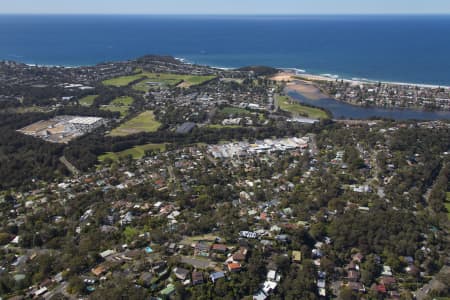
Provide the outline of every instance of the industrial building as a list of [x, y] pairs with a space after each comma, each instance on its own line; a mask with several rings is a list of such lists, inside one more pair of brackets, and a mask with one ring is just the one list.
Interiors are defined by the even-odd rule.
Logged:
[[67, 143], [76, 138], [84, 135], [106, 124], [106, 119], [98, 117], [92, 117], [70, 116], [65, 115], [55, 117], [49, 120], [42, 120], [18, 130], [18, 132], [28, 135], [40, 138], [46, 141], [56, 143]]

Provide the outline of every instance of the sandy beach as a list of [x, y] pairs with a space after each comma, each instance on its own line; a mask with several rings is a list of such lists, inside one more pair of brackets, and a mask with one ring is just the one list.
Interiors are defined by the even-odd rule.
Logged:
[[290, 82], [296, 80], [303, 79], [306, 81], [332, 81], [341, 80], [345, 82], [348, 82], [353, 85], [380, 83], [400, 86], [416, 86], [420, 88], [441, 88], [450, 89], [450, 86], [440, 85], [427, 84], [413, 83], [402, 82], [384, 81], [380, 81], [365, 79], [351, 79], [331, 77], [323, 75], [316, 75], [305, 73], [297, 74], [291, 71], [285, 71], [275, 75], [271, 78], [272, 80]]
[[315, 75], [311, 74], [303, 73], [298, 74], [292, 71], [286, 71], [278, 73], [270, 78], [273, 79], [271, 80], [288, 82], [292, 81], [302, 79], [314, 81], [334, 81], [337, 79], [335, 78], [329, 77], [321, 75]]
[[[280, 82], [285, 82], [287, 90], [295, 91], [301, 94], [305, 97], [311, 100], [317, 100], [325, 98], [328, 98], [328, 96], [321, 92], [321, 90], [312, 83], [308, 81], [299, 79], [298, 78], [299, 75], [295, 75], [294, 73], [288, 72], [284, 72], [277, 74], [270, 79]], [[309, 80], [321, 80], [323, 79], [318, 79], [320, 76], [302, 74], [300, 76]], [[313, 76], [315, 78], [310, 78], [309, 76]], [[331, 80], [330, 78], [327, 79]]]
[[295, 91], [301, 94], [305, 97], [311, 100], [317, 100], [321, 99], [328, 98], [321, 90], [314, 85], [308, 82], [299, 80], [294, 80], [296, 81], [289, 82], [286, 86], [287, 90]]
[[270, 78], [272, 80], [280, 82], [289, 82], [293, 80], [293, 78], [296, 75], [290, 72], [280, 72]]
[[[321, 81], [330, 81], [341, 80], [349, 83], [353, 86], [378, 83], [377, 81], [353, 79], [349, 79], [329, 77], [325, 75], [316, 75], [303, 73], [299, 74], [294, 71], [286, 70], [275, 75], [271, 79], [276, 81], [285, 83], [287, 91], [294, 91], [311, 100], [317, 100], [327, 98], [335, 98], [324, 93], [318, 88], [314, 82]], [[396, 82], [389, 82], [381, 81], [381, 83], [393, 86], [403, 86], [434, 89], [441, 88], [450, 89], [448, 86], [443, 86], [424, 84], [420, 84]]]

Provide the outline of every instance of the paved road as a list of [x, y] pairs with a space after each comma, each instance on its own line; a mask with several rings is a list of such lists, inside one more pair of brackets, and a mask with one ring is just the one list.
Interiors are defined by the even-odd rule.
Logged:
[[79, 175], [81, 172], [73, 165], [63, 156], [61, 157], [60, 158], [60, 162], [64, 164], [70, 172], [74, 175]]
[[319, 152], [317, 145], [316, 136], [315, 134], [310, 134], [307, 136], [309, 136], [311, 140], [310, 145], [311, 152], [313, 156], [316, 156]]
[[175, 183], [177, 183], [177, 180], [175, 175], [173, 166], [171, 164], [169, 167], [168, 165], [168, 170], [170, 178], [170, 182], [171, 181]]
[[44, 294], [43, 298], [46, 300], [50, 300], [53, 297], [59, 294], [60, 294], [64, 295], [67, 299], [71, 300], [75, 300], [78, 298], [68, 293], [67, 290], [68, 283], [66, 282], [62, 282], [62, 283], [57, 286], [57, 287], [45, 294]]

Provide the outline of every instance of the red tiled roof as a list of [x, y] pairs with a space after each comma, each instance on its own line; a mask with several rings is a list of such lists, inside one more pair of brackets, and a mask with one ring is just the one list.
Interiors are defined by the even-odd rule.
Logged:
[[239, 271], [241, 269], [241, 265], [238, 263], [229, 263], [228, 266], [229, 271]]
[[99, 276], [105, 272], [106, 272], [106, 268], [103, 266], [98, 266], [98, 267], [91, 269], [91, 271], [94, 275]]

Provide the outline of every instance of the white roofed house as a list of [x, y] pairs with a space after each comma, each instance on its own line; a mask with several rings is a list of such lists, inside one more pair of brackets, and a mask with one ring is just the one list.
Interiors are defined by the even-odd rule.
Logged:
[[103, 259], [116, 253], [116, 251], [112, 250], [106, 250], [102, 252], [101, 251], [100, 255]]
[[177, 267], [173, 269], [173, 272], [178, 279], [182, 280], [186, 280], [190, 272], [189, 270], [183, 268]]
[[274, 270], [269, 270], [267, 274], [266, 281], [262, 284], [260, 289], [253, 295], [253, 299], [256, 300], [263, 300], [267, 299], [270, 295], [277, 287], [281, 279], [281, 275], [279, 274]]

